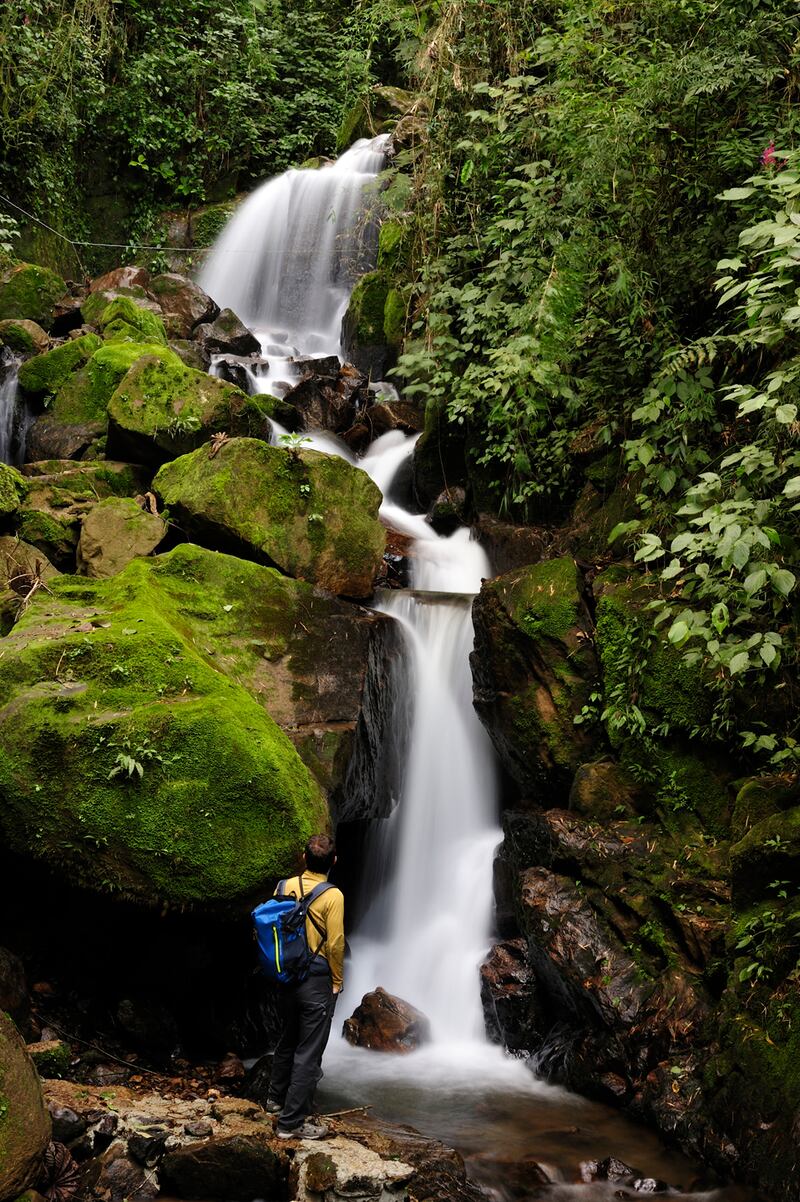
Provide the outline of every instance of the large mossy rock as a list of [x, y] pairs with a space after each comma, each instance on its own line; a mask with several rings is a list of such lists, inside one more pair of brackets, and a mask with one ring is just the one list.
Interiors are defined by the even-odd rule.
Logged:
[[588, 633], [589, 622], [581, 596], [581, 581], [574, 561], [565, 557], [522, 568], [485, 583], [474, 605], [475, 649], [471, 657], [477, 710], [505, 767], [525, 795], [567, 798], [574, 772], [595, 746], [595, 738], [574, 723], [596, 685], [597, 667]]
[[35, 1184], [41, 1169], [41, 1160], [51, 1137], [51, 1121], [43, 1099], [39, 1080], [22, 1038], [10, 1018], [0, 1010], [0, 1202], [10, 1202]]
[[163, 518], [142, 508], [133, 498], [110, 497], [93, 506], [83, 519], [77, 550], [77, 568], [79, 573], [95, 578], [112, 576], [120, 571], [136, 557], [150, 555], [164, 539], [168, 527]]
[[0, 464], [0, 524], [5, 524], [10, 518], [18, 513], [28, 492], [28, 485], [21, 473], [11, 466], [4, 464]]
[[[190, 638], [182, 608], [160, 584], [156, 561], [138, 559], [116, 577], [101, 581], [62, 577], [51, 582], [47, 599], [37, 598], [4, 641], [0, 672], [0, 822], [7, 845], [19, 854], [44, 859], [69, 880], [99, 890], [117, 891], [136, 900], [184, 905], [246, 901], [280, 874], [310, 833], [328, 824], [323, 795], [289, 739], [247, 688], [217, 668], [207, 640]], [[211, 554], [193, 549], [178, 562], [191, 580], [191, 560]], [[237, 607], [231, 600], [220, 607], [222, 620]], [[168, 559], [161, 571], [175, 571], [176, 561]], [[201, 599], [210, 610], [214, 603], [211, 596]]]
[[466, 483], [467, 476], [464, 435], [462, 431], [447, 420], [446, 407], [442, 401], [432, 398], [426, 406], [423, 432], [415, 444], [412, 464], [414, 493], [419, 504], [426, 510], [442, 492]]
[[152, 484], [177, 524], [199, 542], [223, 548], [235, 548], [252, 558], [273, 564], [286, 574], [309, 581], [332, 593], [358, 598], [370, 595], [385, 547], [385, 530], [377, 518], [382, 494], [367, 475], [339, 458], [312, 451], [288, 451], [255, 439], [232, 439], [212, 459], [204, 448], [163, 466]]
[[376, 270], [361, 277], [353, 289], [343, 323], [343, 339], [347, 357], [357, 368], [375, 379], [382, 379], [386, 371], [389, 340], [385, 329], [387, 300], [393, 290], [389, 276], [383, 270]]
[[123, 296], [112, 300], [103, 311], [97, 323], [102, 330], [104, 339], [108, 341], [136, 342], [154, 345], [166, 345], [167, 340], [164, 322], [160, 316], [137, 304], [134, 299]]
[[[35, 460], [54, 458], [79, 458], [95, 440], [104, 434], [107, 426], [107, 407], [113, 393], [132, 366], [145, 355], [178, 366], [179, 360], [165, 346], [135, 342], [104, 342], [95, 335], [87, 335], [26, 363], [23, 383], [34, 395], [51, 397], [47, 411], [35, 419], [28, 436], [27, 444], [28, 458]], [[47, 363], [63, 352], [63, 358], [52, 366]], [[81, 355], [73, 357], [70, 347], [80, 347]], [[70, 363], [72, 370], [59, 370]]]
[[22, 263], [6, 270], [0, 276], [0, 319], [23, 319], [35, 322], [46, 330], [51, 328], [53, 317], [53, 307], [66, 290], [66, 282], [53, 271], [32, 264]]
[[30, 355], [42, 353], [48, 349], [50, 341], [48, 334], [35, 322], [24, 319], [7, 319], [0, 321], [0, 346], [4, 346], [19, 354]]
[[38, 579], [46, 583], [59, 573], [39, 549], [14, 536], [0, 536], [0, 633], [4, 633], [13, 624], [23, 600], [31, 592]]
[[232, 385], [186, 366], [169, 350], [162, 355], [147, 355], [137, 360], [119, 384], [108, 403], [109, 431], [108, 454], [137, 462], [157, 465], [190, 451], [204, 443], [215, 433], [261, 436], [266, 433], [269, 403], [257, 397], [249, 397]]

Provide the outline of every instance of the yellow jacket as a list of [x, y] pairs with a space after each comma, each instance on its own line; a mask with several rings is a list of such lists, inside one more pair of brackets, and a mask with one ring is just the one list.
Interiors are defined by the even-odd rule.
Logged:
[[[306, 919], [306, 937], [311, 953], [317, 952], [328, 961], [331, 972], [333, 989], [341, 989], [343, 982], [343, 970], [345, 943], [343, 923], [344, 899], [340, 890], [334, 887], [326, 891], [310, 905]], [[319, 884], [327, 880], [327, 875], [306, 870], [302, 875], [302, 892], [307, 895]], [[284, 896], [301, 897], [300, 878], [296, 876], [286, 881]], [[311, 913], [325, 933], [323, 938], [311, 920]]]

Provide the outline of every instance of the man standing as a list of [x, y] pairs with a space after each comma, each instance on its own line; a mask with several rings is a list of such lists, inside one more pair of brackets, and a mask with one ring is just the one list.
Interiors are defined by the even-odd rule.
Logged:
[[[343, 983], [344, 938], [343, 921], [344, 899], [339, 888], [329, 887], [309, 905], [306, 918], [306, 939], [313, 956], [309, 973], [304, 982], [280, 987], [280, 1006], [283, 1029], [274, 1057], [266, 1110], [277, 1115], [276, 1133], [279, 1138], [319, 1139], [327, 1135], [328, 1127], [308, 1120], [316, 1086], [322, 1075], [321, 1062], [329, 1036], [336, 1000]], [[282, 896], [300, 898], [325, 881], [336, 860], [334, 843], [327, 835], [317, 834], [309, 839], [304, 852], [304, 869], [301, 875], [284, 881]]]

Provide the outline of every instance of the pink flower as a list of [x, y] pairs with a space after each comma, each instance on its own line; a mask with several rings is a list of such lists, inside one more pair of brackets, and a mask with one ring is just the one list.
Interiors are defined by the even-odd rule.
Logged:
[[776, 161], [775, 148], [775, 144], [772, 140], [769, 145], [762, 153], [760, 157], [760, 162], [762, 166], [766, 167], [774, 165]]

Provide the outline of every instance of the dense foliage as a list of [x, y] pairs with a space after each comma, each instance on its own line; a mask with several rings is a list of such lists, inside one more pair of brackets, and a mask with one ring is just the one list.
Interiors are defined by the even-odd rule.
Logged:
[[353, 45], [346, 4], [275, 0], [181, 0], [77, 0], [23, 0], [0, 10], [0, 192], [74, 237], [86, 236], [85, 197], [100, 193], [132, 197], [141, 224], [148, 214], [166, 206], [192, 205], [220, 197], [311, 155], [332, 152], [342, 114], [364, 71], [353, 66], [358, 44]]

